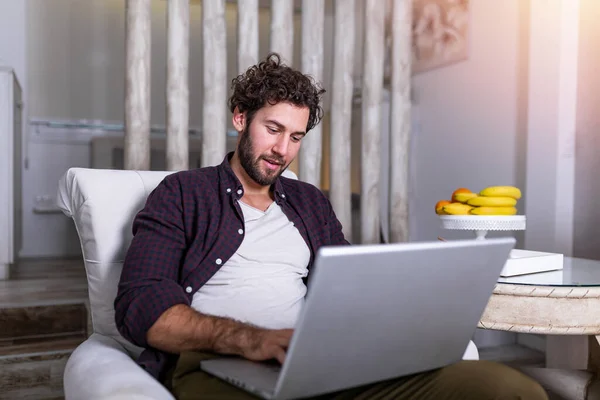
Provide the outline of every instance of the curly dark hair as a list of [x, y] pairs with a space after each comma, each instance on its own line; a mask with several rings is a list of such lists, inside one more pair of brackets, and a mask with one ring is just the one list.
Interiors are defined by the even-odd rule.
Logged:
[[233, 79], [231, 84], [232, 94], [228, 102], [231, 113], [237, 107], [240, 112], [246, 112], [246, 118], [248, 125], [252, 120], [254, 114], [267, 103], [274, 105], [281, 102], [288, 102], [296, 106], [309, 108], [309, 117], [306, 129], [306, 133], [318, 124], [323, 116], [323, 110], [320, 104], [321, 97], [325, 91], [313, 78], [283, 64], [280, 57], [277, 53], [271, 53], [257, 65], [252, 66], [244, 73]]

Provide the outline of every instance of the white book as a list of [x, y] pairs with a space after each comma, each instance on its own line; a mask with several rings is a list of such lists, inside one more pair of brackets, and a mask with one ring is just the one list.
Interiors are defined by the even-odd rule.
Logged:
[[500, 276], [505, 277], [551, 271], [563, 269], [563, 254], [534, 251], [518, 249], [513, 249], [511, 252], [509, 257], [505, 264]]

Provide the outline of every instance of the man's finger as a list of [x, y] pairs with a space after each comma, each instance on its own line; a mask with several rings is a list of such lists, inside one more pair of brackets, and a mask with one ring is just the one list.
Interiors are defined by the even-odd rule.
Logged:
[[284, 361], [285, 363], [286, 354], [285, 350], [283, 348], [279, 347], [277, 347], [276, 350], [275, 358], [277, 359], [279, 363], [283, 365]]
[[276, 336], [277, 338], [277, 339], [286, 341], [286, 343], [289, 343], [293, 334], [293, 330], [289, 329], [291, 330], [279, 331]]
[[284, 348], [288, 348], [291, 340], [291, 337], [283, 336], [279, 336], [274, 338], [274, 343]]

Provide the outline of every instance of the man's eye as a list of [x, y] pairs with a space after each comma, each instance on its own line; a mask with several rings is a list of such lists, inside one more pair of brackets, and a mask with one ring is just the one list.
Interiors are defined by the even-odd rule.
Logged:
[[297, 136], [292, 136], [292, 141], [295, 142], [300, 142], [302, 138]]
[[268, 131], [271, 133], [276, 133], [278, 132], [277, 129], [271, 127], [267, 127]]

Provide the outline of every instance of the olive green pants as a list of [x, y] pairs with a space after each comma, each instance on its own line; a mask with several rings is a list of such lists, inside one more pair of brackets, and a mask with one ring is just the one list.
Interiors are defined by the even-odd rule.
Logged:
[[[387, 381], [317, 397], [316, 399], [359, 400], [417, 399], [422, 400], [478, 400], [499, 399], [548, 400], [547, 395], [540, 385], [528, 377], [515, 370], [501, 364], [487, 361], [463, 361], [456, 364], [433, 371]], [[165, 386], [170, 389], [176, 398], [182, 400], [193, 399], [248, 400], [257, 398], [252, 395], [202, 371], [199, 368], [200, 361], [216, 357], [212, 354], [199, 352], [186, 352], [181, 355], [175, 368], [167, 374]]]

